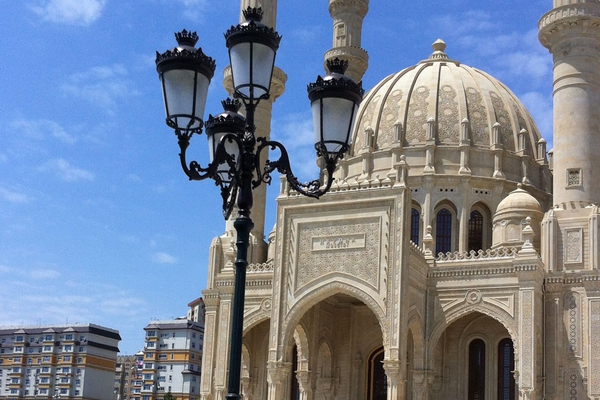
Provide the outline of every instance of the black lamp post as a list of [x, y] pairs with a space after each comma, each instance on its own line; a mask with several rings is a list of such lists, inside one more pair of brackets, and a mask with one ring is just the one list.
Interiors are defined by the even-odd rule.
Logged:
[[[317, 198], [329, 191], [337, 163], [349, 149], [353, 121], [363, 93], [362, 87], [343, 75], [348, 63], [337, 59], [328, 63], [329, 74], [308, 85], [308, 95], [311, 103], [315, 133], [315, 146], [317, 157], [323, 157], [327, 178], [325, 187], [318, 179], [304, 184], [293, 175], [286, 149], [278, 142], [255, 137], [254, 114], [258, 102], [268, 98], [276, 53], [281, 37], [272, 29], [261, 23], [262, 12], [260, 8], [248, 8], [244, 13], [246, 21], [228, 30], [225, 35], [232, 73], [235, 100], [223, 101], [224, 112], [216, 117], [210, 115], [205, 125], [202, 120], [209, 83], [214, 74], [215, 62], [195, 46], [198, 38], [195, 32], [183, 31], [175, 35], [179, 46], [162, 54], [157, 53], [156, 63], [163, 90], [167, 125], [175, 130], [180, 148], [180, 163], [189, 180], [213, 179], [221, 189], [224, 217], [228, 218], [235, 204], [239, 213], [233, 224], [237, 233], [237, 250], [229, 365], [228, 400], [239, 399], [245, 287], [249, 234], [254, 226], [250, 216], [253, 200], [252, 190], [262, 183], [270, 184], [272, 171], [283, 173], [292, 188], [303, 195]], [[185, 153], [193, 134], [201, 134], [203, 125], [206, 129], [210, 154], [210, 164], [205, 168], [195, 161], [187, 163]], [[274, 161], [267, 160], [261, 171], [260, 155], [265, 148], [278, 149], [281, 157]], [[241, 105], [239, 99], [245, 105], [245, 118], [237, 113]]]

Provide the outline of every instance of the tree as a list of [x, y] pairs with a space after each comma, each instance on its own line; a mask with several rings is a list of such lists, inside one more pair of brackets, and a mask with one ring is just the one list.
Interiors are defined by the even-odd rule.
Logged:
[[173, 396], [170, 391], [163, 397], [163, 400], [177, 400], [176, 397]]

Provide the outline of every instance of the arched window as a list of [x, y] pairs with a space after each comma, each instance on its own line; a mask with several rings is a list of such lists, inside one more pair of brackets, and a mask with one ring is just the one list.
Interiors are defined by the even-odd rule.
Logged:
[[436, 218], [436, 254], [440, 253], [446, 253], [451, 251], [452, 237], [452, 216], [451, 212], [444, 208], [438, 212]]
[[479, 211], [475, 210], [470, 213], [470, 217], [468, 227], [468, 251], [477, 251], [483, 249], [483, 215]]
[[419, 244], [420, 222], [420, 214], [418, 210], [412, 207], [411, 212], [411, 237], [410, 237], [412, 242], [418, 245]]
[[383, 347], [380, 347], [371, 353], [368, 359], [367, 394], [367, 400], [387, 400], [387, 378], [383, 367], [384, 353]]
[[501, 340], [498, 346], [498, 400], [515, 400], [515, 382], [513, 374], [514, 366], [514, 350], [512, 340], [508, 338]]
[[485, 386], [485, 343], [480, 339], [475, 339], [469, 344], [468, 387], [468, 400], [484, 400]]

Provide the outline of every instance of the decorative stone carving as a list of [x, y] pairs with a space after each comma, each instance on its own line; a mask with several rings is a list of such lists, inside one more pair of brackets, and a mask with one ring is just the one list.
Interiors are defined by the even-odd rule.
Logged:
[[427, 133], [426, 128], [428, 117], [424, 110], [428, 109], [429, 88], [422, 86], [418, 86], [412, 93], [408, 113], [406, 135], [406, 139], [408, 143], [425, 143]]
[[439, 101], [438, 122], [439, 130], [438, 135], [439, 141], [447, 143], [450, 142], [455, 143], [459, 141], [459, 117], [458, 104], [456, 100], [457, 94], [453, 87], [448, 85], [445, 85], [441, 87], [439, 95]]
[[564, 249], [565, 259], [565, 263], [578, 263], [582, 262], [582, 245], [583, 233], [581, 228], [577, 229], [569, 229], [565, 231]]
[[506, 109], [504, 102], [500, 96], [491, 90], [490, 95], [497, 120], [501, 127], [500, 132], [502, 139], [502, 143], [505, 149], [515, 149], [515, 144], [514, 137], [513, 133], [511, 129], [510, 118], [509, 114]]
[[474, 144], [478, 146], [490, 146], [490, 137], [488, 125], [487, 114], [481, 95], [478, 90], [472, 87], [468, 87], [466, 90], [466, 94], [468, 107], [468, 117], [470, 122], [473, 139]]
[[297, 251], [296, 263], [290, 265], [295, 273], [294, 280], [290, 282], [290, 288], [296, 291], [322, 276], [330, 273], [341, 272], [362, 280], [378, 291], [380, 287], [381, 238], [383, 218], [382, 214], [378, 216], [355, 218], [346, 218], [333, 221], [329, 219], [309, 224], [299, 223], [298, 228]]

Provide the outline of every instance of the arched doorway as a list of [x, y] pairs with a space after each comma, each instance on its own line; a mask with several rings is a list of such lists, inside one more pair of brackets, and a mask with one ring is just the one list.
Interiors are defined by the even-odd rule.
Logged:
[[242, 366], [241, 377], [242, 382], [241, 389], [245, 399], [250, 400], [261, 399], [266, 398], [268, 389], [267, 384], [267, 369], [269, 329], [270, 329], [269, 320], [264, 320], [246, 332], [243, 338]]
[[[298, 346], [298, 338], [291, 338], [290, 349], [292, 353], [289, 358], [292, 368], [288, 383], [286, 399], [328, 399], [341, 398], [351, 400], [365, 400], [369, 365], [377, 367], [377, 382], [381, 382], [383, 367], [383, 338], [379, 322], [375, 314], [366, 304], [354, 297], [343, 293], [337, 293], [316, 303], [305, 312], [295, 326], [296, 330], [302, 327], [302, 350]], [[302, 375], [308, 380], [304, 382], [299, 380], [298, 371], [309, 371]], [[381, 349], [380, 353], [374, 354], [375, 349]]]
[[384, 355], [384, 348], [381, 346], [373, 351], [368, 357], [366, 395], [366, 400], [387, 400], [387, 378], [383, 367]]
[[[444, 331], [435, 345], [433, 355], [433, 365], [429, 368], [438, 372], [434, 378], [431, 399], [437, 399], [458, 398], [470, 400], [514, 400], [517, 389], [512, 371], [514, 371], [514, 346], [507, 329], [496, 319], [478, 312], [472, 312], [451, 323]], [[455, 373], [462, 370], [465, 373]]]

